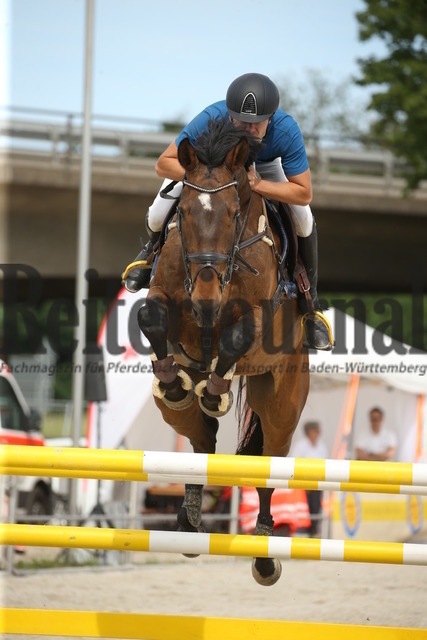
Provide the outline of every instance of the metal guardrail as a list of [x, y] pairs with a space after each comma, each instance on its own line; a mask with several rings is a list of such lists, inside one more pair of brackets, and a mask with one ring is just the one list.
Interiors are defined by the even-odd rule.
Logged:
[[[6, 145], [11, 151], [36, 149], [46, 152], [54, 159], [59, 155], [79, 155], [82, 136], [82, 124], [76, 122], [76, 117], [69, 116], [61, 123], [24, 119], [6, 118], [0, 119], [0, 134], [6, 141]], [[315, 172], [325, 179], [330, 172], [355, 173], [359, 175], [375, 175], [391, 179], [402, 170], [403, 164], [389, 152], [375, 151], [367, 151], [359, 149], [309, 146], [307, 151]], [[92, 130], [92, 139], [96, 155], [112, 155], [116, 157], [128, 158], [129, 156], [157, 158], [174, 138], [174, 134], [160, 130], [160, 123], [156, 125], [148, 120], [141, 130], [118, 128], [117, 125], [113, 128], [94, 126]], [[40, 143], [36, 147], [34, 143]]]
[[[10, 144], [11, 140], [20, 142], [19, 148], [28, 149], [28, 143], [39, 142], [41, 150], [49, 151], [52, 155], [74, 153], [79, 155], [79, 148], [82, 137], [82, 127], [69, 124], [44, 123], [21, 120], [0, 120], [0, 135], [9, 140], [9, 144], [12, 149], [19, 145]], [[124, 157], [132, 154], [144, 156], [158, 156], [166, 148], [173, 138], [173, 134], [153, 131], [141, 132], [102, 128], [93, 128], [92, 133], [92, 145], [101, 147], [104, 151], [98, 150], [101, 154], [108, 150]], [[48, 142], [47, 148], [41, 145]]]
[[[306, 147], [314, 183], [316, 188], [365, 191], [373, 190], [376, 194], [389, 195], [401, 198], [405, 183], [402, 174], [406, 164], [387, 151], [361, 149], [354, 140], [345, 147], [325, 145], [315, 141]], [[23, 109], [17, 110], [24, 112], [24, 117], [0, 117], [0, 152], [2, 147], [10, 162], [17, 161], [22, 163], [56, 167], [63, 164], [78, 164], [80, 160], [80, 148], [82, 137], [82, 115], [51, 111], [41, 112], [45, 119], [37, 118], [38, 113], [27, 109], [29, 116]], [[162, 130], [162, 123], [153, 120], [131, 119], [108, 116], [93, 116], [92, 147], [94, 166], [114, 168], [122, 173], [137, 171], [144, 165], [154, 168], [154, 162], [174, 138], [175, 133]], [[424, 201], [427, 191], [427, 183], [421, 183], [418, 192]]]

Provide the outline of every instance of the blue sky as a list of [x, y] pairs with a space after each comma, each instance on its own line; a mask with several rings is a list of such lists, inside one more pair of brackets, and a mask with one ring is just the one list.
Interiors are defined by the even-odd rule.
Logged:
[[[303, 81], [308, 69], [317, 69], [334, 83], [358, 73], [356, 59], [380, 51], [380, 44], [359, 42], [355, 12], [365, 7], [363, 0], [233, 0], [218, 0], [214, 2], [163, 0], [95, 0], [93, 92], [93, 113], [144, 118], [153, 120], [190, 119], [206, 105], [223, 97], [230, 82], [240, 74], [250, 71], [263, 72], [284, 87], [288, 77], [293, 83]], [[5, 104], [29, 108], [63, 110], [80, 113], [83, 107], [85, 17], [85, 0], [0, 0], [0, 53], [7, 51], [9, 77], [0, 89], [0, 107]]]

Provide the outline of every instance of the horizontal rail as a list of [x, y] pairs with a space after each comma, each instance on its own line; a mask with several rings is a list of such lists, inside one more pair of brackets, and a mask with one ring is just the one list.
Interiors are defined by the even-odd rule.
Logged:
[[0, 475], [17, 476], [32, 476], [94, 479], [99, 480], [148, 482], [158, 484], [180, 484], [185, 483], [187, 478], [194, 484], [219, 486], [226, 487], [230, 486], [247, 487], [262, 487], [343, 492], [378, 493], [386, 494], [427, 496], [427, 486], [418, 486], [355, 482], [330, 482], [311, 480], [296, 480], [268, 479], [235, 476], [231, 477], [209, 476], [209, 482], [205, 476], [174, 475], [168, 474], [118, 472], [99, 470], [85, 471], [87, 470], [41, 468], [0, 467]]
[[[131, 121], [127, 122], [125, 127], [112, 126], [113, 122], [119, 120], [106, 116], [92, 119], [92, 142], [96, 144], [116, 147], [120, 149], [138, 148], [142, 150], [156, 151], [158, 155], [170, 144], [179, 132], [179, 124], [174, 132], [162, 130], [163, 123], [153, 120], [139, 120], [137, 127], [131, 127]], [[0, 135], [13, 139], [21, 139], [24, 143], [33, 141], [48, 142], [54, 147], [60, 142], [66, 142], [74, 147], [81, 142], [83, 129], [81, 117], [74, 117], [70, 114], [62, 114], [62, 122], [55, 121], [55, 114], [51, 113], [51, 120], [32, 120], [27, 118], [5, 117], [0, 117]], [[342, 148], [342, 140], [337, 140], [337, 144], [333, 146], [329, 144], [320, 148], [320, 159], [325, 167], [332, 163], [337, 164], [341, 163], [347, 166], [359, 168], [365, 174], [369, 168], [375, 167], [379, 173], [390, 172], [394, 167], [401, 168], [402, 160], [393, 156], [389, 151], [362, 149], [357, 141], [352, 141], [352, 148]], [[308, 145], [307, 149], [308, 155], [316, 157], [319, 153], [319, 148], [317, 144], [313, 148]], [[100, 125], [101, 120], [109, 123]], [[358, 146], [354, 147], [355, 142]]]
[[[25, 141], [46, 141], [55, 146], [59, 141], [75, 145], [81, 143], [83, 129], [82, 125], [73, 123], [69, 121], [63, 125], [52, 122], [38, 122], [27, 120], [0, 119], [0, 135]], [[124, 145], [138, 146], [161, 153], [170, 143], [174, 139], [174, 134], [159, 130], [159, 124], [155, 128], [151, 122], [144, 125], [151, 130], [138, 130], [120, 129], [108, 127], [92, 127], [92, 144], [120, 147]]]
[[[344, 173], [363, 176], [375, 175], [384, 182], [384, 188], [389, 188], [394, 178], [398, 176], [404, 166], [403, 161], [385, 150], [368, 150], [360, 148], [357, 140], [349, 141], [351, 145], [343, 149], [341, 140], [337, 140], [335, 146], [328, 144], [320, 146], [315, 142], [313, 146], [307, 145], [307, 152], [313, 172], [318, 174], [322, 182], [333, 177], [337, 170]], [[79, 155], [83, 129], [80, 116], [76, 114], [56, 114], [62, 116], [60, 124], [55, 121], [55, 113], [52, 112], [49, 120], [7, 117], [0, 118], [0, 136], [17, 141], [20, 148], [31, 150], [36, 143], [40, 147], [48, 145], [52, 159], [57, 160], [59, 156]], [[179, 131], [173, 132], [162, 130], [163, 123], [152, 120], [138, 120], [138, 126], [130, 128], [132, 120], [128, 120], [126, 128], [114, 125], [119, 119], [105, 116], [96, 118], [97, 124], [92, 123], [92, 144], [97, 146], [98, 156], [101, 148], [113, 150], [123, 158], [135, 153], [141, 156], [149, 156], [158, 157], [172, 141]], [[111, 122], [100, 126], [100, 121]]]
[[425, 640], [426, 631], [422, 629], [343, 624], [272, 620], [153, 614], [86, 611], [8, 608], [1, 610], [0, 623], [0, 634], [13, 634], [42, 635], [76, 637], [153, 640], [189, 640], [216, 640], [220, 638], [251, 638], [251, 640], [264, 640], [282, 637], [296, 638], [304, 640], [361, 640]]
[[275, 558], [394, 564], [405, 565], [427, 565], [427, 545], [407, 543], [379, 542], [344, 540], [315, 539], [207, 533], [197, 533], [80, 527], [8, 524], [1, 524], [0, 529], [0, 544], [45, 547], [78, 548], [112, 550], [135, 552], [159, 552], [189, 554]]
[[365, 461], [298, 458], [284, 458], [264, 456], [238, 456], [226, 454], [203, 454], [168, 452], [88, 449], [76, 448], [33, 447], [30, 451], [28, 447], [15, 445], [0, 445], [0, 474], [4, 475], [12, 469], [20, 469], [24, 472], [38, 470], [38, 475], [61, 475], [64, 470], [83, 477], [91, 477], [91, 473], [99, 474], [105, 472], [132, 477], [147, 481], [159, 476], [198, 479], [203, 484], [213, 484], [220, 478], [224, 484], [231, 485], [238, 479], [252, 478], [264, 486], [273, 481], [303, 481], [402, 486], [427, 487], [427, 464], [396, 462], [371, 462]]

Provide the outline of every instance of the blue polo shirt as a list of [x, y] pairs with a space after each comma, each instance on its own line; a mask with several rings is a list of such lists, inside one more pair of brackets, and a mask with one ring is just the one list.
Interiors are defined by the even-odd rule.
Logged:
[[[269, 124], [263, 141], [264, 147], [258, 154], [256, 160], [260, 162], [268, 162], [280, 158], [285, 175], [289, 177], [303, 173], [309, 168], [303, 137], [298, 125], [294, 118], [282, 110], [278, 108]], [[187, 137], [193, 145], [198, 136], [206, 129], [209, 118], [218, 119], [229, 116], [225, 100], [221, 100], [207, 107], [190, 122], [182, 130], [175, 140], [177, 148], [182, 140]]]

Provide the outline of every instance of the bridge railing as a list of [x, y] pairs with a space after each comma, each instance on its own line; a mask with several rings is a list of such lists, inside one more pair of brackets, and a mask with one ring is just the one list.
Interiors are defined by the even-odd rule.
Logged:
[[[0, 115], [0, 146], [8, 150], [9, 159], [19, 156], [29, 161], [31, 153], [34, 161], [41, 161], [45, 164], [57, 165], [63, 162], [79, 162], [82, 136], [82, 122], [80, 114], [66, 114], [62, 112], [43, 112], [45, 119], [25, 117], [7, 117]], [[364, 187], [370, 181], [384, 192], [389, 193], [394, 188], [401, 192], [405, 184], [402, 174], [405, 166], [403, 161], [395, 157], [388, 151], [360, 149], [355, 143], [342, 147], [308, 143], [307, 151], [315, 182], [324, 188], [350, 179], [357, 186], [358, 178], [362, 178]], [[162, 123], [151, 120], [124, 119], [107, 116], [94, 116], [92, 134], [93, 156], [97, 161], [118, 164], [121, 170], [126, 170], [132, 165], [157, 158], [173, 140], [175, 133], [162, 130]], [[421, 185], [421, 190], [425, 189], [427, 185]]]

